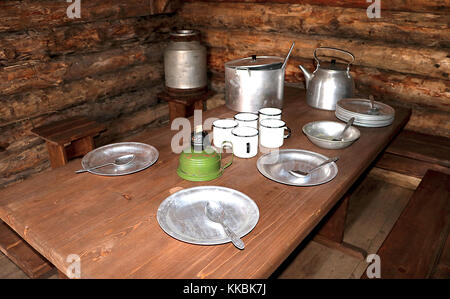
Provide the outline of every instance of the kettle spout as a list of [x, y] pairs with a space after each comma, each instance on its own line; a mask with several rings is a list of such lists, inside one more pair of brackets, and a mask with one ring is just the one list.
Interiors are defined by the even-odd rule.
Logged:
[[309, 72], [306, 68], [301, 65], [299, 65], [299, 67], [302, 71], [305, 77], [305, 80], [306, 88], [308, 88], [309, 83], [312, 78], [313, 74]]

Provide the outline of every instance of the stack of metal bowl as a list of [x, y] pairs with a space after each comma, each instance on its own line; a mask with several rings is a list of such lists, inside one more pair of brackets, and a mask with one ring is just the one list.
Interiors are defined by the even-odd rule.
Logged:
[[347, 122], [351, 117], [355, 117], [354, 125], [365, 127], [382, 127], [390, 125], [394, 121], [395, 115], [395, 110], [390, 106], [381, 102], [375, 101], [372, 103], [369, 99], [349, 98], [345, 98], [337, 102], [335, 114], [337, 118], [345, 122]]

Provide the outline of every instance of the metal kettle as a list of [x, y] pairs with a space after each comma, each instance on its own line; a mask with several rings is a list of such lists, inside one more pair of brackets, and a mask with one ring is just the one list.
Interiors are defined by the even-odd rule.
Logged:
[[[317, 62], [316, 70], [311, 74], [307, 69], [300, 65], [298, 66], [303, 72], [305, 77], [307, 94], [306, 95], [307, 103], [312, 107], [325, 110], [336, 110], [336, 104], [340, 99], [353, 97], [355, 86], [354, 81], [350, 73], [350, 65], [354, 62], [355, 58], [353, 54], [347, 51], [339, 49], [327, 47], [320, 47], [314, 50], [314, 58]], [[335, 58], [328, 63], [321, 61], [317, 56], [317, 51], [322, 49], [331, 50], [343, 53], [348, 55], [352, 58], [345, 69], [336, 64]]]

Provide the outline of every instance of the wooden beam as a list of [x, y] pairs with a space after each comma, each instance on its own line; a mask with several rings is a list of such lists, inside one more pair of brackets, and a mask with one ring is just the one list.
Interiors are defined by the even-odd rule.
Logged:
[[203, 33], [202, 38], [209, 47], [220, 47], [229, 51], [252, 52], [259, 55], [276, 55], [281, 56], [285, 55], [292, 43], [296, 43], [292, 53], [292, 57], [312, 60], [314, 50], [321, 46], [331, 46], [347, 50], [353, 53], [356, 58], [354, 65], [381, 69], [404, 73], [419, 75], [427, 77], [448, 80], [450, 72], [450, 58], [446, 49], [441, 49], [394, 45], [382, 42], [368, 42], [363, 40], [324, 36], [315, 36], [293, 33], [270, 33], [245, 30], [207, 29], [198, 27]]
[[0, 95], [8, 95], [26, 91], [33, 89], [40, 89], [60, 85], [67, 82], [84, 78], [90, 76], [115, 71], [135, 65], [145, 63], [158, 62], [162, 60], [162, 53], [166, 43], [160, 42], [150, 44], [140, 45], [136, 43], [111, 50], [86, 54], [65, 56], [48, 62], [38, 61], [23, 61], [11, 66], [0, 68]]
[[209, 28], [246, 29], [262, 32], [293, 32], [312, 35], [336, 36], [369, 40], [381, 40], [401, 44], [415, 44], [427, 46], [450, 47], [448, 20], [447, 15], [383, 11], [383, 18], [375, 19], [368, 18], [366, 9], [320, 6], [283, 4], [267, 2], [263, 3], [244, 3], [222, 2], [213, 4], [205, 2], [189, 2], [184, 4], [179, 14], [181, 20], [179, 22], [191, 25], [201, 24]]
[[94, 101], [99, 98], [116, 96], [129, 91], [142, 87], [149, 86], [161, 81], [163, 76], [163, 66], [159, 63], [152, 63], [150, 64], [144, 64], [132, 67], [116, 72], [83, 80], [74, 81], [57, 87], [38, 90], [34, 90], [22, 94], [10, 96], [5, 96], [2, 100], [6, 105], [0, 106], [0, 126], [4, 126], [10, 123], [27, 118], [32, 118], [51, 111], [56, 111], [88, 101]]
[[[389, 1], [380, 1], [382, 11], [405, 11], [428, 12], [435, 12], [444, 14], [450, 11], [450, 0], [391, 0]], [[285, 0], [269, 0], [271, 1], [263, 0], [185, 0], [188, 2], [235, 2], [258, 3], [265, 3], [269, 2], [278, 3], [284, 3], [304, 5], [306, 4], [311, 5], [319, 5], [337, 7], [362, 8], [367, 9], [370, 4], [362, 0]]]
[[104, 19], [113, 20], [167, 13], [173, 13], [179, 7], [179, 0], [152, 0], [148, 1], [138, 0], [129, 0], [125, 1], [117, 0], [90, 0], [81, 2], [81, 18], [74, 18], [72, 19], [67, 16], [67, 9], [70, 4], [65, 1], [0, 1], [0, 18], [2, 21], [0, 25], [0, 32], [5, 31], [16, 31], [28, 29], [45, 28], [49, 28], [76, 23], [96, 21]]
[[131, 18], [118, 21], [102, 21], [87, 23], [75, 24], [71, 26], [58, 27], [51, 30], [47, 29], [38, 31], [16, 32], [0, 34], [0, 66], [10, 66], [22, 62], [33, 62], [37, 60], [41, 62], [48, 62], [56, 56], [65, 55], [75, 53], [80, 54], [103, 51], [118, 47], [122, 45], [131, 44], [131, 46], [137, 41], [156, 42], [165, 41], [168, 37], [166, 31], [173, 26], [174, 18], [170, 17], [155, 17], [144, 22], [137, 18]]

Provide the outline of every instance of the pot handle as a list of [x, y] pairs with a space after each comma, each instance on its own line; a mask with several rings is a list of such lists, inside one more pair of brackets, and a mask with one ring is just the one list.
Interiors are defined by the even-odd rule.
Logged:
[[[231, 161], [223, 166], [222, 168], [221, 166], [221, 171], [222, 171], [228, 167], [233, 163], [234, 154], [233, 153], [233, 144], [229, 141], [223, 141], [222, 146], [222, 152], [224, 152], [223, 149], [225, 149], [227, 147], [231, 148], [232, 152], [231, 153]], [[220, 153], [220, 158], [222, 158], [222, 156]]]
[[235, 74], [236, 74], [238, 70], [244, 70], [245, 72], [245, 69], [248, 73], [249, 77], [251, 77], [251, 72], [249, 68], [243, 67], [236, 67], [235, 70]]
[[318, 57], [317, 56], [316, 51], [322, 49], [332, 50], [346, 54], [350, 56], [351, 56], [352, 60], [347, 64], [347, 71], [348, 73], [350, 69], [350, 65], [355, 61], [355, 56], [351, 53], [347, 51], [341, 49], [329, 47], [319, 47], [314, 50], [314, 58], [317, 62], [318, 63], [317, 67], [318, 69], [320, 65], [320, 61]]

